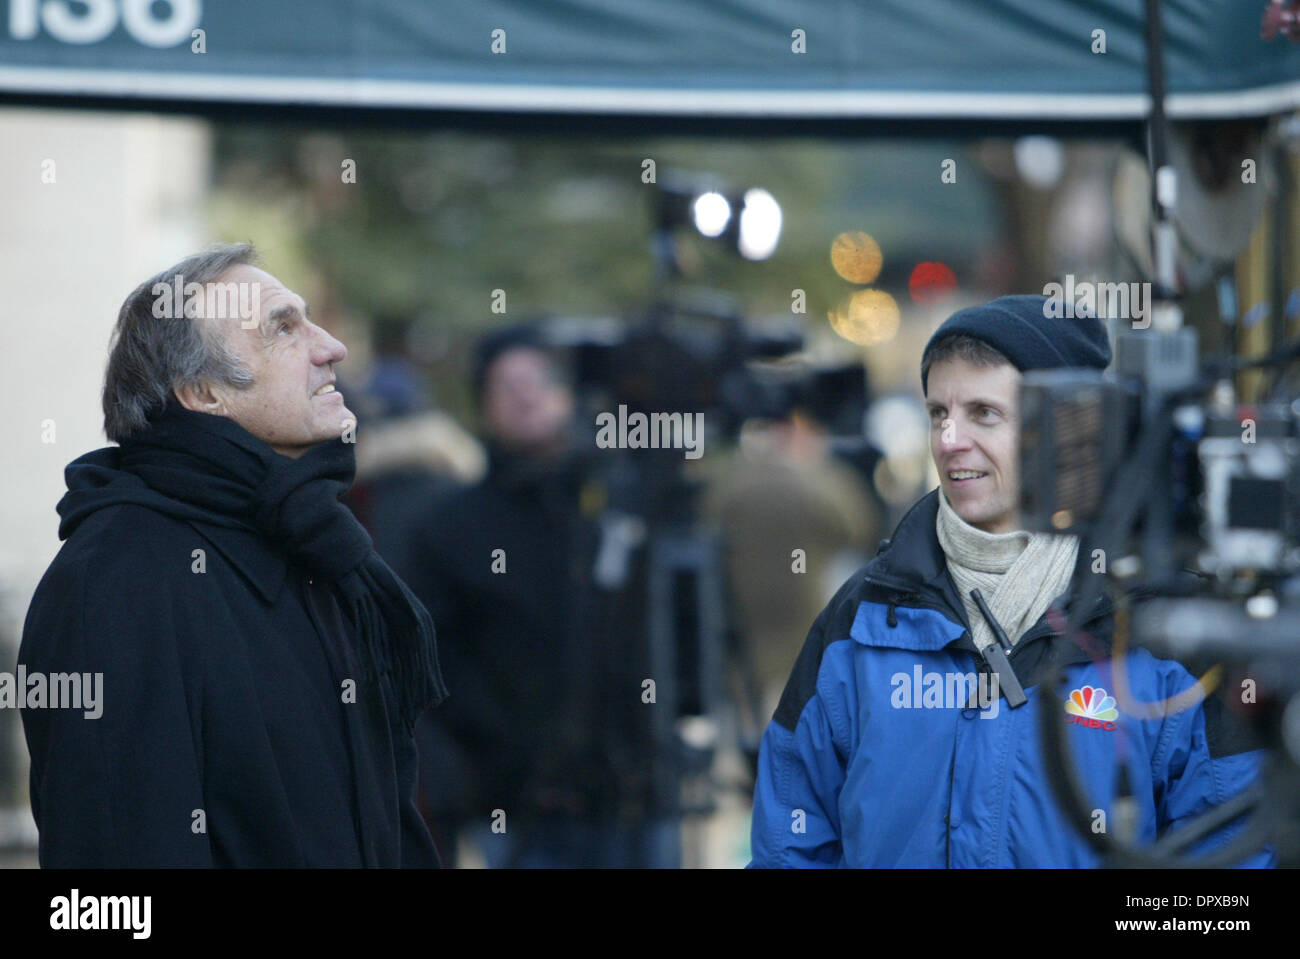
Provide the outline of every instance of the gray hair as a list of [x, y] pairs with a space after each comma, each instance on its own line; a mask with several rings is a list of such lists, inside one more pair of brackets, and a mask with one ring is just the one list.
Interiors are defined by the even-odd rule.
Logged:
[[954, 359], [964, 360], [977, 367], [995, 367], [1003, 364], [1014, 365], [1011, 360], [1000, 351], [986, 342], [964, 333], [957, 333], [940, 339], [923, 354], [921, 369], [923, 383], [933, 365], [943, 360]]
[[257, 263], [257, 252], [250, 243], [220, 244], [186, 258], [140, 284], [123, 302], [113, 334], [102, 396], [105, 432], [109, 440], [120, 444], [145, 427], [150, 416], [162, 410], [176, 387], [217, 382], [243, 390], [253, 384], [253, 375], [212, 325], [177, 309], [176, 319], [159, 319], [154, 310], [158, 298], [153, 289], [159, 284], [171, 287], [176, 276], [183, 277], [182, 284], [215, 282], [232, 266]]

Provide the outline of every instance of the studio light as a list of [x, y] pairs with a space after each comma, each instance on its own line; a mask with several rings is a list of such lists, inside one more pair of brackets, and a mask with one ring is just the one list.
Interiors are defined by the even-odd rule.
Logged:
[[695, 228], [704, 236], [714, 238], [722, 235], [731, 219], [731, 205], [723, 195], [715, 191], [711, 191], [698, 195], [692, 205]]
[[671, 236], [680, 227], [689, 227], [704, 237], [718, 240], [747, 259], [757, 262], [771, 257], [778, 246], [783, 220], [780, 205], [769, 191], [754, 186], [741, 192], [724, 187], [716, 176], [678, 171], [664, 173], [657, 187], [657, 222], [653, 245], [657, 259], [669, 274], [677, 272]]
[[782, 225], [782, 213], [779, 204], [769, 192], [760, 188], [750, 188], [744, 195], [744, 207], [740, 213], [738, 251], [749, 260], [765, 260], [774, 253], [778, 244]]

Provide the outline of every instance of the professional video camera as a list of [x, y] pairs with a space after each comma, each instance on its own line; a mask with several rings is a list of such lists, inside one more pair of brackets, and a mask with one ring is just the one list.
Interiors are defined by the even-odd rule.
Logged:
[[[731, 613], [719, 541], [697, 519], [704, 478], [683, 450], [666, 443], [631, 449], [604, 449], [589, 459], [604, 501], [598, 519], [603, 531], [594, 577], [602, 588], [644, 596], [644, 639], [649, 675], [657, 678], [651, 765], [657, 809], [678, 816], [708, 814], [715, 804], [709, 774], [722, 729], [725, 665], [728, 655], [740, 664], [749, 713], [760, 716], [757, 683], [748, 673], [749, 651]], [[777, 419], [803, 409], [838, 435], [836, 453], [847, 458], [863, 451], [862, 423], [867, 401], [866, 373], [860, 363], [817, 369], [788, 358], [803, 347], [802, 328], [785, 320], [769, 325], [747, 321], [735, 297], [707, 290], [679, 292], [655, 303], [633, 321], [562, 319], [547, 324], [547, 342], [569, 355], [583, 430], [592, 430], [598, 416], [676, 415], [700, 418], [706, 445], [734, 440], [746, 419]], [[741, 747], [756, 751], [756, 735]]]
[[567, 320], [551, 324], [549, 341], [572, 354], [575, 389], [597, 409], [623, 404], [633, 411], [689, 410], [703, 412], [718, 438], [734, 438], [744, 420], [755, 418], [779, 419], [798, 409], [807, 410], [837, 433], [860, 433], [867, 397], [864, 369], [860, 363], [825, 367], [776, 362], [804, 348], [801, 325], [781, 320], [760, 324], [745, 319], [735, 298], [713, 291], [697, 291], [651, 307], [639, 321]]
[[[1236, 682], [1249, 677], [1254, 695], [1249, 717], [1260, 744], [1272, 747], [1273, 762], [1264, 774], [1264, 788], [1143, 851], [1086, 829], [1090, 807], [1069, 761], [1058, 709], [1045, 708], [1043, 733], [1056, 786], [1071, 817], [1116, 865], [1229, 865], [1271, 840], [1283, 861], [1300, 853], [1295, 827], [1300, 781], [1300, 461], [1300, 400], [1283, 396], [1255, 405], [1237, 404], [1222, 362], [1198, 370], [1192, 329], [1125, 331], [1117, 338], [1115, 377], [1069, 370], [1026, 373], [1022, 388], [1022, 510], [1026, 528], [1081, 536], [1077, 579], [1082, 579], [1074, 613], [1090, 608], [1108, 580], [1128, 597], [1127, 637], [1117, 622], [1116, 655], [1123, 645], [1142, 645], [1165, 657], [1227, 663]], [[1182, 861], [1171, 857], [1244, 811], [1255, 800], [1254, 827], [1213, 859]], [[1300, 353], [1294, 346], [1281, 354], [1237, 368], [1284, 362]]]
[[[1027, 529], [1080, 535], [1081, 596], [1074, 610], [1089, 609], [1109, 578], [1134, 607], [1121, 643], [1146, 646], [1158, 655], [1232, 663], [1234, 679], [1249, 678], [1255, 691], [1251, 715], [1260, 743], [1272, 746], [1276, 764], [1265, 777], [1272, 785], [1246, 841], [1233, 842], [1231, 854], [1215, 856], [1213, 864], [1229, 865], [1271, 838], [1284, 858], [1300, 850], [1285, 820], [1300, 783], [1300, 466], [1300, 400], [1276, 393], [1269, 403], [1239, 404], [1227, 369], [1282, 364], [1300, 354], [1295, 346], [1256, 362], [1197, 366], [1194, 330], [1125, 330], [1117, 337], [1115, 375], [1078, 371], [1037, 371], [1026, 374], [1022, 387], [1022, 515]], [[1147, 866], [1176, 864], [1167, 857], [1232, 818], [1225, 809], [1175, 842], [1140, 852], [1103, 838], [1096, 842], [1116, 863]], [[1089, 820], [1080, 792], [1068, 793], [1075, 774], [1061, 753], [1066, 741], [1059, 723], [1045, 721], [1044, 734], [1068, 811], [1081, 826]], [[1240, 816], [1245, 802], [1231, 806]]]
[[[1257, 786], [1146, 847], [1134, 846], [1131, 834], [1115, 836], [1091, 829], [1091, 803], [1072, 763], [1054, 677], [1041, 683], [1046, 700], [1039, 716], [1049, 773], [1068, 817], [1112, 866], [1229, 866], [1270, 844], [1284, 865], [1300, 863], [1300, 399], [1287, 388], [1286, 366], [1300, 356], [1300, 344], [1278, 345], [1267, 357], [1198, 359], [1197, 332], [1182, 325], [1182, 309], [1175, 292], [1177, 240], [1171, 218], [1177, 178], [1166, 158], [1159, 3], [1148, 2], [1152, 111], [1150, 122], [1156, 280], [1152, 315], [1109, 317], [1132, 322], [1116, 334], [1114, 373], [1057, 370], [1026, 373], [1022, 384], [1021, 511], [1026, 529], [1080, 536], [1076, 597], [1064, 630], [1071, 635], [1108, 585], [1118, 598], [1113, 656], [1139, 643], [1160, 656], [1213, 666], [1181, 704], [1119, 703], [1147, 719], [1166, 709], [1195, 707], [1208, 697], [1269, 751]], [[1270, 394], [1262, 402], [1239, 403], [1235, 377], [1248, 369], [1276, 369]], [[1183, 855], [1205, 836], [1245, 815], [1249, 821], [1227, 847], [1197, 859]], [[1116, 811], [1134, 809], [1121, 775]], [[1249, 710], [1224, 693], [1241, 694], [1244, 681], [1252, 691]]]
[[[1241, 599], [1285, 588], [1300, 570], [1300, 400], [1283, 396], [1265, 403], [1240, 403], [1222, 362], [1198, 368], [1195, 330], [1184, 328], [1172, 331], [1124, 330], [1117, 337], [1114, 376], [1078, 370], [1035, 371], [1024, 376], [1022, 399], [1022, 511], [1027, 528], [1069, 534], [1097, 533], [1098, 523], [1131, 521], [1137, 537], [1130, 544], [1110, 538], [1107, 553], [1118, 577], [1141, 580], [1149, 589], [1164, 593], [1181, 592], [1177, 572], [1191, 566], [1207, 575], [1192, 585], [1194, 592]], [[1135, 495], [1165, 490], [1167, 494], [1137, 517]], [[1238, 368], [1285, 361], [1300, 352], [1292, 350]], [[1138, 487], [1125, 487], [1124, 482], [1144, 477]]]

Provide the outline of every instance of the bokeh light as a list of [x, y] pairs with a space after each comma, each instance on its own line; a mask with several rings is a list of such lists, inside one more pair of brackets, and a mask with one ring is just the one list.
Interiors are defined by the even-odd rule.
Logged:
[[955, 273], [944, 262], [928, 261], [919, 264], [913, 269], [909, 281], [909, 292], [914, 302], [928, 305], [946, 298], [955, 292], [957, 285]]
[[841, 233], [834, 240], [831, 247], [831, 262], [838, 275], [844, 279], [854, 283], [865, 284], [874, 282], [880, 272], [883, 260], [882, 252], [876, 240], [866, 233], [858, 231]]
[[777, 248], [782, 227], [782, 210], [770, 192], [761, 188], [751, 188], [745, 192], [739, 223], [738, 249], [742, 256], [751, 260], [764, 260], [771, 256]]
[[829, 311], [828, 319], [835, 332], [848, 341], [861, 346], [870, 346], [889, 341], [897, 334], [900, 323], [900, 310], [894, 298], [883, 290], [867, 289], [853, 293], [846, 309], [838, 308]]
[[707, 237], [718, 237], [723, 233], [731, 217], [731, 207], [726, 198], [716, 191], [709, 191], [698, 196], [693, 205], [694, 224], [701, 234]]
[[1017, 169], [1021, 177], [1029, 184], [1040, 189], [1049, 189], [1059, 181], [1065, 169], [1066, 157], [1064, 146], [1059, 140], [1044, 136], [1026, 136], [1016, 140], [1012, 149]]

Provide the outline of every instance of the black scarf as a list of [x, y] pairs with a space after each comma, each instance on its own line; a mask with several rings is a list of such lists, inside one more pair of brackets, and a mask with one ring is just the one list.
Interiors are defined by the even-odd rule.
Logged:
[[[361, 635], [371, 681], [389, 675], [404, 724], [412, 730], [421, 712], [447, 696], [438, 664], [434, 624], [422, 603], [374, 550], [370, 536], [340, 499], [353, 483], [356, 447], [340, 438], [320, 444], [296, 459], [279, 454], [229, 418], [189, 411], [173, 400], [141, 430], [118, 448], [107, 448], [82, 456], [65, 470], [69, 491], [58, 504], [62, 540], [91, 512], [114, 503], [136, 503], [177, 518], [257, 531], [309, 571], [330, 583]], [[122, 471], [137, 479], [122, 482]]]

